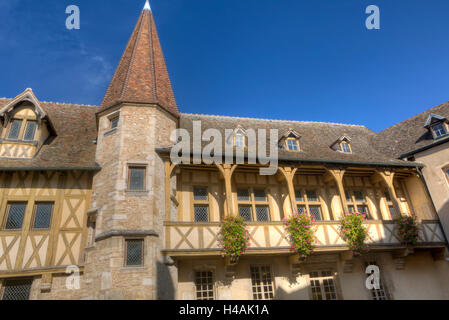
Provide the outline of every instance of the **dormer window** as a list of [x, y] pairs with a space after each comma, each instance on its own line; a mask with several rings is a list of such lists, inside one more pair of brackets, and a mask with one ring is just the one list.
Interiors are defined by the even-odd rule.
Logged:
[[22, 120], [14, 119], [11, 123], [8, 136], [8, 139], [14, 140], [18, 140], [19, 138], [20, 131], [22, 126]]
[[341, 137], [331, 145], [331, 148], [335, 151], [350, 154], [352, 153], [351, 140], [350, 138], [346, 136], [343, 136]]
[[341, 151], [345, 153], [349, 153], [353, 152], [351, 150], [350, 144], [346, 142], [342, 142], [341, 145]]
[[435, 138], [438, 138], [447, 134], [447, 132], [444, 124], [442, 123], [438, 124], [437, 124], [433, 126], [432, 125], [432, 130], [434, 134]]
[[34, 141], [37, 125], [36, 121], [16, 119], [13, 119], [11, 122], [9, 132], [7, 138], [9, 140], [29, 141]]
[[430, 130], [434, 139], [438, 139], [439, 138], [447, 135], [448, 133], [448, 124], [447, 126], [448, 121], [445, 117], [435, 114], [431, 113], [428, 117], [424, 126], [426, 129]]
[[23, 140], [26, 141], [34, 141], [37, 125], [36, 121], [27, 121]]
[[34, 95], [31, 89], [27, 90], [12, 100], [0, 109], [0, 117], [5, 130], [0, 130], [0, 158], [5, 159], [29, 159], [33, 158], [50, 136], [56, 136], [56, 132], [52, 124], [45, 111], [41, 106], [39, 102]]
[[279, 141], [279, 148], [294, 152], [299, 152], [300, 150], [300, 145], [299, 141], [301, 137], [297, 132], [292, 129], [289, 129], [281, 138]]
[[297, 139], [293, 138], [288, 138], [286, 141], [287, 145], [287, 149], [290, 151], [299, 151], [299, 147]]

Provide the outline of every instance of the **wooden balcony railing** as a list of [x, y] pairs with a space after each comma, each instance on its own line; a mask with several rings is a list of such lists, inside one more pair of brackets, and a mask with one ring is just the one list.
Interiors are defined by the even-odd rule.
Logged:
[[[193, 255], [215, 255], [221, 253], [218, 244], [218, 233], [220, 229], [220, 223], [167, 222], [165, 226], [166, 237], [165, 253], [172, 256]], [[248, 223], [251, 244], [248, 253], [277, 253], [288, 252], [290, 247], [284, 226], [282, 222], [272, 222], [270, 223]], [[394, 223], [390, 221], [370, 221], [366, 223], [369, 234], [368, 244], [374, 248], [402, 247]], [[339, 221], [328, 221], [316, 223], [315, 233], [317, 242], [317, 251], [336, 250], [346, 250], [347, 246], [339, 234]], [[445, 244], [445, 239], [438, 221], [424, 221], [420, 224], [419, 241], [418, 246], [437, 247]]]

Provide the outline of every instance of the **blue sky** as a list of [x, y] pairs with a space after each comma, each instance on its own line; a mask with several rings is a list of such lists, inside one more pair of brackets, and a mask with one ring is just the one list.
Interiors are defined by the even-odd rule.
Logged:
[[[429, 108], [449, 100], [449, 1], [443, 0], [237, 0], [152, 0], [151, 4], [179, 108], [183, 112], [266, 118], [288, 120], [321, 121], [361, 124], [378, 131]], [[0, 96], [13, 97], [30, 86], [41, 100], [99, 105], [144, 4], [144, 0], [0, 0]], [[372, 3], [381, 10], [381, 30], [367, 30], [365, 26], [365, 8]], [[81, 9], [81, 30], [67, 30], [65, 8], [73, 3]]]

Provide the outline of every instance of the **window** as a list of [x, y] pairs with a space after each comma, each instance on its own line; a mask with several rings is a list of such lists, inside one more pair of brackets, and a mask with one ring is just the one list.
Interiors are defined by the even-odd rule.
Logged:
[[312, 300], [337, 300], [337, 296], [335, 283], [333, 273], [330, 271], [321, 271], [319, 272], [312, 272], [309, 274], [310, 282], [310, 291]]
[[7, 230], [20, 230], [22, 227], [27, 205], [26, 203], [10, 203], [7, 207], [7, 218], [4, 229]]
[[35, 206], [35, 211], [34, 218], [33, 229], [50, 229], [52, 213], [53, 209], [53, 203], [37, 203]]
[[271, 266], [252, 266], [250, 267], [253, 297], [254, 300], [274, 300], [274, 289], [271, 270]]
[[245, 137], [243, 135], [239, 134], [238, 134], [236, 135], [235, 136], [235, 147], [238, 148], [244, 148], [245, 146]]
[[119, 119], [118, 115], [117, 117], [115, 117], [111, 119], [110, 118], [110, 123], [111, 129], [114, 129], [118, 127]]
[[366, 197], [362, 191], [358, 190], [353, 190], [349, 191], [346, 191], [346, 198], [348, 206], [348, 209], [349, 213], [356, 213], [356, 212], [365, 214], [367, 218], [367, 219], [371, 219], [368, 204]]
[[445, 124], [439, 123], [441, 124], [437, 124], [433, 126], [432, 125], [432, 129], [434, 133], [435, 138], [438, 138], [447, 134], [446, 129], [444, 125]]
[[8, 138], [9, 139], [17, 140], [19, 137], [20, 131], [22, 124], [22, 120], [13, 120], [11, 123]]
[[265, 189], [242, 188], [237, 190], [237, 194], [238, 206], [239, 215], [247, 222], [255, 221], [262, 222], [268, 222], [271, 220], [270, 213], [269, 204], [267, 196]]
[[444, 171], [446, 175], [446, 178], [449, 179], [449, 168], [445, 168]]
[[193, 190], [194, 217], [194, 221], [197, 222], [209, 222], [209, 204], [208, 189], [205, 187], [194, 187]]
[[352, 152], [349, 143], [345, 142], [342, 142], [341, 145], [341, 151], [345, 153], [350, 153]]
[[196, 292], [197, 300], [214, 300], [214, 290], [213, 273], [210, 271], [202, 271], [200, 272], [195, 272], [195, 280]]
[[391, 219], [394, 219], [398, 217], [395, 207], [395, 206], [392, 200], [388, 191], [386, 191], [385, 190], [384, 195], [386, 201], [386, 205], [388, 208], [388, 209]]
[[2, 300], [29, 300], [31, 288], [33, 280], [31, 279], [23, 279], [19, 280], [5, 280], [2, 290], [1, 295]]
[[130, 240], [125, 240], [125, 266], [143, 266], [144, 248], [144, 240], [142, 239], [132, 239]]
[[297, 139], [293, 138], [288, 138], [286, 141], [287, 145], [287, 149], [290, 151], [299, 151], [299, 147]]
[[[374, 289], [370, 290], [372, 300], [389, 300], [384, 284], [382, 280], [382, 272], [380, 272], [380, 280], [379, 278], [380, 289]], [[378, 266], [380, 271], [381, 271], [380, 268], [375, 261], [365, 262], [365, 268], [366, 268], [371, 265]]]
[[145, 186], [146, 168], [144, 167], [129, 167], [129, 177], [128, 186], [129, 190], [136, 191], [144, 191], [146, 187]]
[[316, 221], [320, 221], [324, 220], [323, 218], [321, 202], [319, 198], [316, 190], [312, 190], [296, 189], [295, 192], [296, 201], [298, 213], [304, 213], [308, 212]]
[[26, 141], [32, 141], [34, 140], [37, 124], [35, 121], [27, 121], [26, 127], [23, 140]]

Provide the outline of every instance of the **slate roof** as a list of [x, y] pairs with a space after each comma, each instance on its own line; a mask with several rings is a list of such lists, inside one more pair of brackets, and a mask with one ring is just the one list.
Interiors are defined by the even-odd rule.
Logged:
[[[95, 162], [95, 154], [96, 146], [93, 142], [96, 138], [96, 121], [95, 114], [99, 107], [71, 104], [44, 102], [39, 101], [40, 105], [47, 114], [55, 129], [57, 135], [53, 140], [49, 138], [33, 159], [27, 160], [0, 160], [0, 169], [36, 169], [40, 168], [51, 169], [94, 169], [99, 167]], [[0, 98], [0, 108], [6, 105], [11, 99]]]
[[100, 109], [97, 112], [101, 112], [117, 104], [125, 102], [132, 103], [158, 104], [167, 111], [176, 117], [180, 117], [170, 80], [152, 12], [144, 9], [140, 16], [113, 77], [108, 88]]
[[432, 133], [424, 127], [429, 117], [432, 113], [449, 119], [449, 101], [408, 119], [382, 131], [373, 139], [373, 143], [377, 149], [392, 157], [398, 158], [406, 154], [411, 155], [418, 150], [424, 148], [432, 146], [449, 140], [448, 136], [435, 140], [434, 139]]
[[[292, 129], [301, 136], [300, 141], [301, 152], [291, 152], [284, 149], [279, 149], [279, 159], [295, 161], [364, 164], [392, 166], [416, 166], [416, 164], [399, 160], [384, 154], [373, 147], [372, 140], [376, 135], [376, 133], [361, 125], [350, 125], [319, 122], [287, 121], [260, 119], [205, 115], [181, 114], [180, 123], [180, 127], [186, 129], [193, 136], [193, 121], [201, 121], [202, 129], [203, 133], [207, 128], [214, 128], [219, 130], [222, 134], [223, 139], [225, 139], [225, 129], [233, 130], [240, 126], [245, 129], [266, 129], [268, 138], [270, 129], [279, 129], [279, 139], [291, 129]], [[331, 147], [337, 139], [343, 136], [350, 137], [353, 154], [348, 154], [332, 150]], [[203, 142], [203, 146], [209, 144], [209, 142]]]

